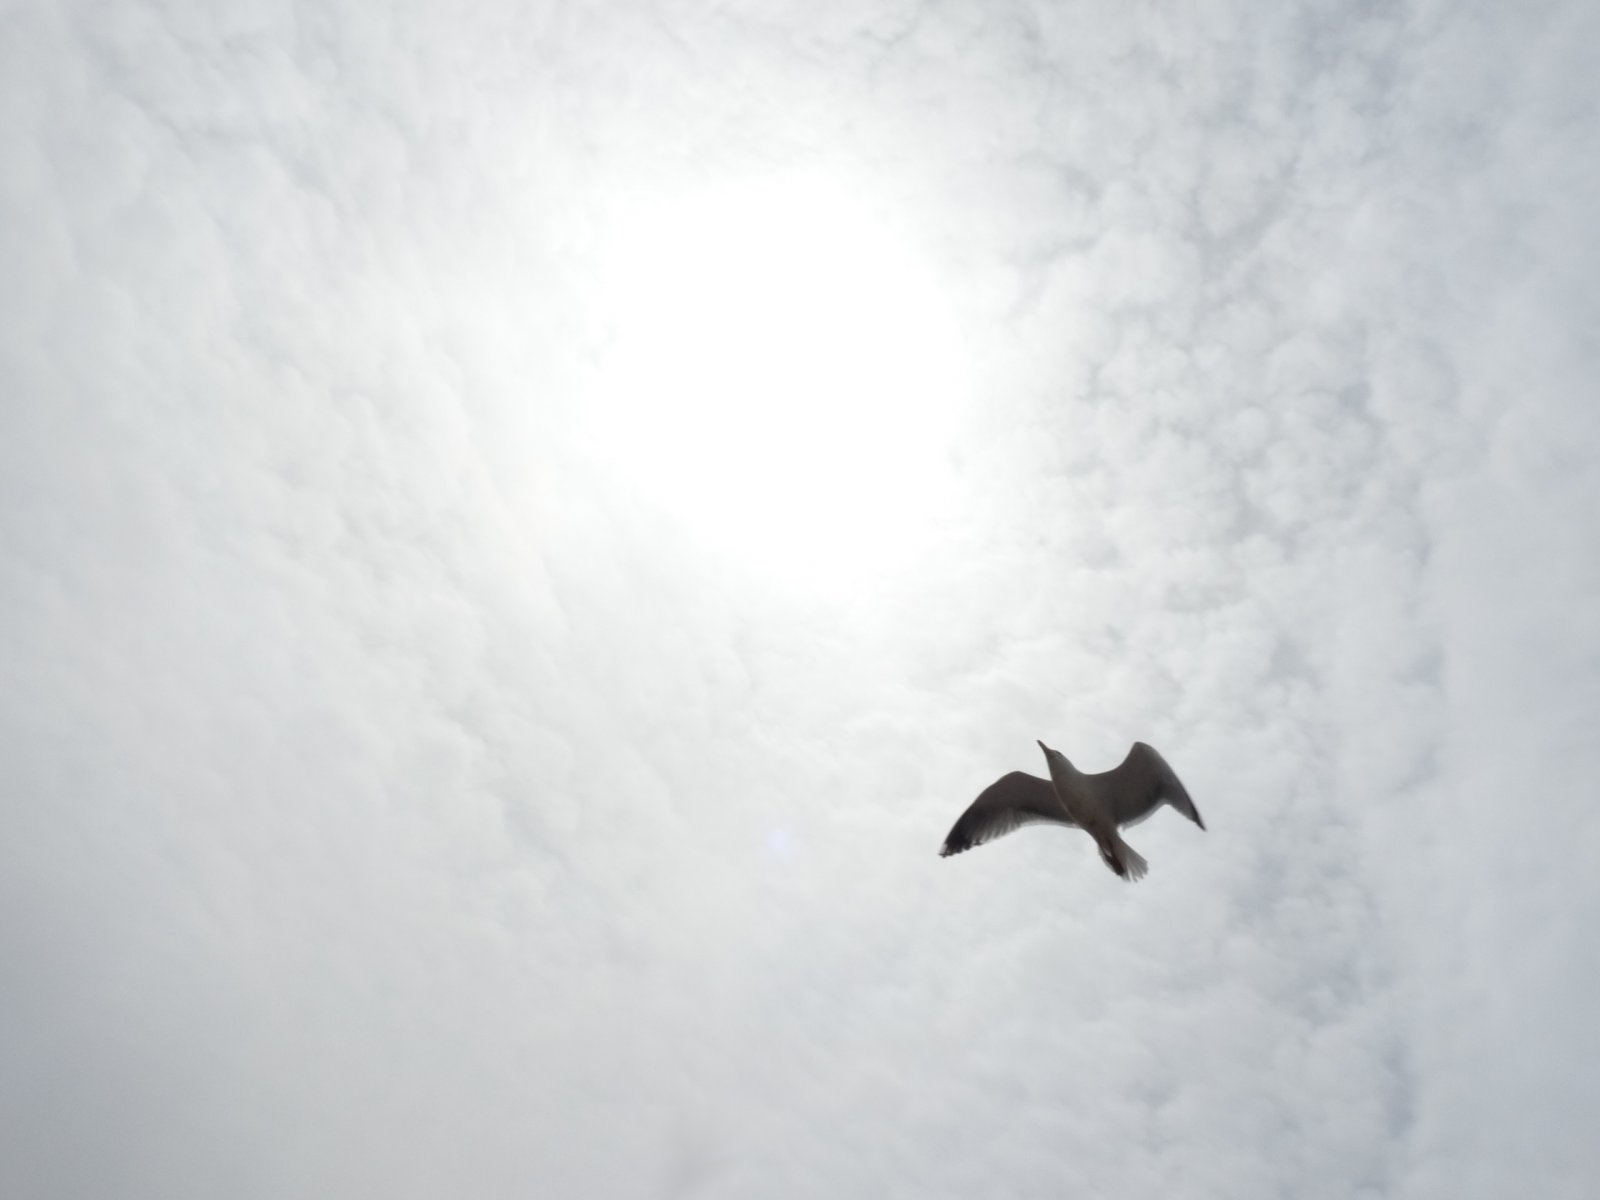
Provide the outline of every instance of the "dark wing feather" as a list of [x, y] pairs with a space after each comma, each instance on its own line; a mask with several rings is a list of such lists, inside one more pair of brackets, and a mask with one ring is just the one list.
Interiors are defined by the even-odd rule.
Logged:
[[1119, 828], [1139, 823], [1165, 802], [1204, 829], [1204, 823], [1186, 789], [1162, 756], [1146, 743], [1136, 741], [1123, 762], [1108, 773], [1113, 814]]
[[952, 827], [940, 851], [941, 857], [956, 854], [1004, 835], [1026, 824], [1048, 822], [1072, 825], [1050, 781], [1019, 771], [1005, 775], [987, 788], [977, 797]]

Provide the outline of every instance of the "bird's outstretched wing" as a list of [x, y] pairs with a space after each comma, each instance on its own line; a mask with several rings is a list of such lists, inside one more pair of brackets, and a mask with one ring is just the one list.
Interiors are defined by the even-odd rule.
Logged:
[[1205, 825], [1183, 784], [1159, 753], [1145, 742], [1135, 742], [1123, 762], [1106, 775], [1108, 801], [1117, 826], [1125, 827], [1139, 823], [1165, 802], [1203, 829]]
[[1045, 822], [1073, 825], [1059, 801], [1051, 781], [1016, 770], [1002, 777], [984, 790], [958, 819], [947, 836], [940, 851], [941, 856], [953, 855], [997, 838], [1027, 824]]

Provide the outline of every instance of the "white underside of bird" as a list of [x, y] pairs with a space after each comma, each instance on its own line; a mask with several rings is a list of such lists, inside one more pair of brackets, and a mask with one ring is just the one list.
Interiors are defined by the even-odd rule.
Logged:
[[1048, 780], [1019, 771], [1011, 772], [986, 788], [954, 824], [941, 849], [941, 857], [957, 854], [1031, 823], [1052, 823], [1079, 827], [1093, 837], [1108, 868], [1126, 880], [1140, 879], [1148, 872], [1148, 863], [1122, 837], [1120, 831], [1147, 818], [1162, 805], [1169, 805], [1204, 829], [1205, 825], [1183, 784], [1158, 752], [1144, 742], [1135, 742], [1123, 762], [1111, 771], [1089, 774], [1077, 770], [1065, 756], [1039, 741], [1051, 775]]

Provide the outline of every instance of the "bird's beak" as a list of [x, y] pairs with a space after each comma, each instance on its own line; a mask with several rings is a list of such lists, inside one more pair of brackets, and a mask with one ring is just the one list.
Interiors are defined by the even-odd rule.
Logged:
[[1049, 748], [1040, 740], [1036, 743], [1042, 751], [1048, 754]]

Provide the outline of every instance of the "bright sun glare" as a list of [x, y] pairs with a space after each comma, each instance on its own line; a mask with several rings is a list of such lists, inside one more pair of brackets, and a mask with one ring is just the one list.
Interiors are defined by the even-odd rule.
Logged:
[[948, 496], [948, 456], [963, 373], [961, 342], [937, 274], [902, 230], [838, 187], [818, 180], [772, 179], [722, 184], [633, 211], [613, 231], [598, 284], [605, 329], [588, 437], [603, 467], [719, 551], [827, 588], [904, 562], [934, 528]]

